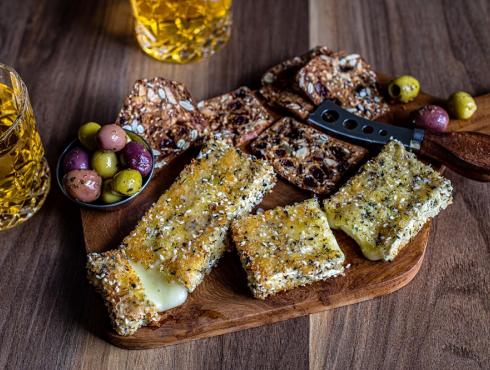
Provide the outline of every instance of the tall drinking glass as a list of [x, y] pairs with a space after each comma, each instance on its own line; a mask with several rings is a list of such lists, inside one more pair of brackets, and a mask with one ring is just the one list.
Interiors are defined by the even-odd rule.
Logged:
[[28, 95], [26, 86], [19, 76], [12, 68], [0, 63], [0, 230], [5, 230], [23, 222], [28, 219], [42, 206], [50, 187], [50, 171], [44, 155], [44, 151]]
[[230, 36], [232, 20], [231, 8], [232, 0], [131, 0], [135, 23], [136, 37], [142, 49], [151, 56], [161, 61], [177, 63], [188, 63], [211, 55], [228, 41]]

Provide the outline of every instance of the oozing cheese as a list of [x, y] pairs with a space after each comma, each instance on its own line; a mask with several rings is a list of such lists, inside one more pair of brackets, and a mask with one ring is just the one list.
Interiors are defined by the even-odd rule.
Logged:
[[154, 304], [159, 312], [161, 312], [178, 306], [184, 303], [187, 298], [187, 289], [181, 284], [171, 280], [163, 273], [157, 270], [147, 269], [141, 264], [130, 260], [130, 263], [140, 280], [144, 290], [147, 299]]
[[361, 248], [364, 255], [371, 260], [393, 260], [400, 249], [407, 245], [411, 238], [415, 236], [429, 219], [435, 216], [451, 202], [452, 187], [450, 182], [430, 167], [417, 160], [414, 154], [406, 151], [401, 143], [392, 141], [383, 148], [379, 155], [364, 165], [360, 172], [352, 178], [335, 194], [325, 201], [325, 209], [330, 227], [341, 229], [355, 240]]

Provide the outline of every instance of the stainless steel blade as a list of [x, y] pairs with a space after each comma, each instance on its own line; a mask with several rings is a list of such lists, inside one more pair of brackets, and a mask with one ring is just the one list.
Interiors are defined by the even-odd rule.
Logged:
[[424, 130], [418, 128], [412, 129], [395, 126], [365, 119], [355, 115], [343, 109], [331, 100], [324, 100], [314, 112], [309, 115], [308, 122], [322, 130], [325, 130], [348, 138], [375, 144], [385, 144], [392, 139], [396, 139], [403, 143], [407, 148], [418, 150], [424, 137]]

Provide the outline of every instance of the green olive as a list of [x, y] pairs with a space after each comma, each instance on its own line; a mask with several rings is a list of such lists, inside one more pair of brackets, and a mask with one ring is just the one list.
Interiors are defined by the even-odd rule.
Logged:
[[467, 93], [462, 91], [458, 91], [451, 95], [448, 101], [448, 108], [452, 116], [457, 119], [461, 119], [466, 120], [470, 118], [474, 114], [477, 109], [477, 105], [474, 99], [471, 95]]
[[130, 196], [136, 193], [141, 189], [142, 183], [142, 177], [139, 171], [131, 169], [126, 169], [119, 172], [114, 176], [113, 181], [113, 190], [121, 194]]
[[420, 89], [420, 84], [418, 80], [411, 76], [407, 75], [403, 75], [391, 81], [388, 87], [388, 92], [390, 96], [394, 99], [404, 103], [410, 102], [418, 96]]
[[145, 146], [146, 145], [144, 141], [143, 141], [141, 137], [136, 134], [135, 133], [126, 131], [127, 136], [131, 139], [127, 141], [134, 141], [139, 143]]
[[117, 157], [115, 153], [111, 151], [103, 151], [99, 150], [94, 152], [91, 159], [91, 167], [104, 179], [110, 178], [114, 176], [118, 169], [118, 164]]
[[102, 126], [97, 123], [93, 122], [88, 122], [81, 126], [78, 131], [78, 138], [81, 144], [86, 148], [90, 150], [94, 150], [97, 148], [96, 135]]
[[122, 196], [113, 191], [112, 184], [112, 179], [108, 179], [104, 181], [103, 185], [103, 189], [101, 197], [102, 202], [109, 204], [115, 203], [119, 201], [124, 198]]

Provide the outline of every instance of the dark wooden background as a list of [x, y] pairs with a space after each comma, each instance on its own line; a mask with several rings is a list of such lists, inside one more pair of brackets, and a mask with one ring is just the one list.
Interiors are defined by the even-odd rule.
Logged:
[[[407, 287], [391, 295], [360, 304], [273, 325], [160, 349], [135, 352], [119, 349], [103, 341], [92, 323], [97, 305], [92, 304], [96, 296], [86, 282], [84, 267], [85, 257], [78, 209], [63, 198], [59, 190], [54, 186], [42, 211], [24, 225], [0, 234], [0, 368], [110, 368], [229, 369], [416, 368], [490, 368], [490, 185], [466, 180], [448, 171], [447, 175], [456, 187], [455, 203], [433, 223], [428, 252], [420, 273]], [[1, 0], [0, 5], [0, 61], [16, 67], [28, 86], [51, 167], [65, 143], [75, 134], [79, 124], [89, 120], [105, 122], [113, 120], [132, 82], [138, 77], [160, 75], [184, 81], [197, 99], [224, 92], [243, 84], [254, 85], [265, 68], [283, 58], [300, 53], [317, 44], [358, 52], [367, 58], [378, 70], [391, 75], [410, 73], [418, 77], [425, 91], [443, 98], [456, 89], [463, 89], [475, 94], [490, 92], [490, 2], [486, 0], [459, 1], [443, 0], [382, 1], [330, 0], [234, 0], [235, 19], [232, 39], [225, 49], [211, 59], [185, 66], [160, 64], [141, 53], [132, 36], [131, 14], [128, 0]]]

